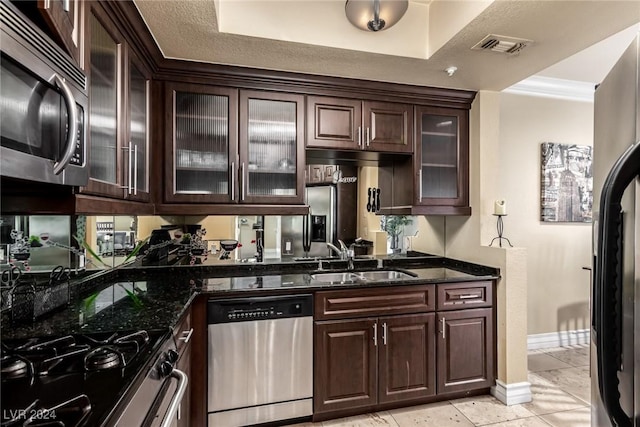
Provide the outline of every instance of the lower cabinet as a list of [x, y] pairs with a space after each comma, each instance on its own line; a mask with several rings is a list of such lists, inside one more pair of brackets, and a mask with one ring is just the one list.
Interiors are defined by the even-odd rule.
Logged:
[[493, 316], [491, 308], [451, 311], [438, 313], [439, 337], [437, 356], [438, 362], [438, 393], [465, 391], [471, 388], [480, 388], [492, 386], [494, 382], [493, 335]]
[[[314, 416], [321, 419], [357, 412], [359, 407], [364, 412], [395, 406], [438, 400], [439, 394], [444, 399], [491, 387], [495, 381], [494, 367], [495, 347], [492, 299], [492, 283], [479, 282], [407, 288], [371, 289], [369, 296], [366, 289], [316, 292], [315, 329]], [[338, 319], [339, 313], [350, 319]], [[440, 299], [435, 303], [436, 292]], [[391, 312], [399, 314], [386, 315]]]
[[418, 398], [435, 395], [435, 313], [413, 315], [403, 315], [342, 321], [316, 322], [316, 375], [314, 399], [314, 412], [318, 413]]

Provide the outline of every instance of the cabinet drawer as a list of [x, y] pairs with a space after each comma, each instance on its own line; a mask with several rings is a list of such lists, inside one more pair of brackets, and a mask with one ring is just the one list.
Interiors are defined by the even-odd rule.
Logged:
[[316, 320], [331, 319], [338, 319], [395, 314], [426, 312], [435, 310], [435, 285], [403, 286], [397, 285], [393, 287], [375, 288], [365, 288], [348, 290], [322, 291], [316, 293], [314, 316]]
[[174, 328], [173, 332], [177, 345], [177, 350], [180, 355], [183, 351], [186, 347], [186, 344], [191, 341], [193, 333], [193, 328], [191, 324], [191, 316], [189, 310], [183, 317], [180, 321], [178, 325]]
[[492, 283], [488, 281], [484, 282], [473, 282], [463, 283], [441, 284], [437, 285], [437, 310], [452, 310], [468, 308], [491, 307], [493, 302], [492, 291]]

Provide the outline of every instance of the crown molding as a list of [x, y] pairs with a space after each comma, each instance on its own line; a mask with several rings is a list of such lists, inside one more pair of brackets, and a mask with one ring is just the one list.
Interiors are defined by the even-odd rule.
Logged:
[[534, 96], [546, 97], [576, 101], [587, 102], [594, 102], [595, 85], [593, 83], [561, 79], [539, 76], [532, 76], [513, 85], [504, 90], [502, 92]]

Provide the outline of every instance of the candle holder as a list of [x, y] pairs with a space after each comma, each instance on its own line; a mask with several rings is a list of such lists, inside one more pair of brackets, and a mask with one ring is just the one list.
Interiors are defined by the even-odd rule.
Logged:
[[507, 237], [503, 237], [503, 233], [504, 227], [502, 218], [507, 215], [505, 214], [494, 214], [492, 215], [497, 216], [497, 230], [498, 236], [492, 239], [492, 240], [489, 246], [492, 246], [495, 240], [498, 240], [499, 244], [499, 247], [502, 247], [502, 240], [504, 240], [508, 243], [510, 247], [514, 247], [513, 246]]

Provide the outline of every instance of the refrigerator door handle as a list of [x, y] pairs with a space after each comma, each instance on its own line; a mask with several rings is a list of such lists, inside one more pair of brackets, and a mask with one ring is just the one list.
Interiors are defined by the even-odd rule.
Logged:
[[640, 141], [630, 147], [616, 162], [606, 178], [602, 191], [600, 206], [594, 290], [594, 325], [597, 350], [597, 367], [599, 392], [604, 406], [613, 424], [619, 427], [632, 427], [632, 421], [620, 405], [619, 381], [617, 375], [620, 364], [622, 331], [621, 324], [621, 274], [620, 265], [622, 222], [622, 214], [621, 199], [626, 188], [640, 173]]

